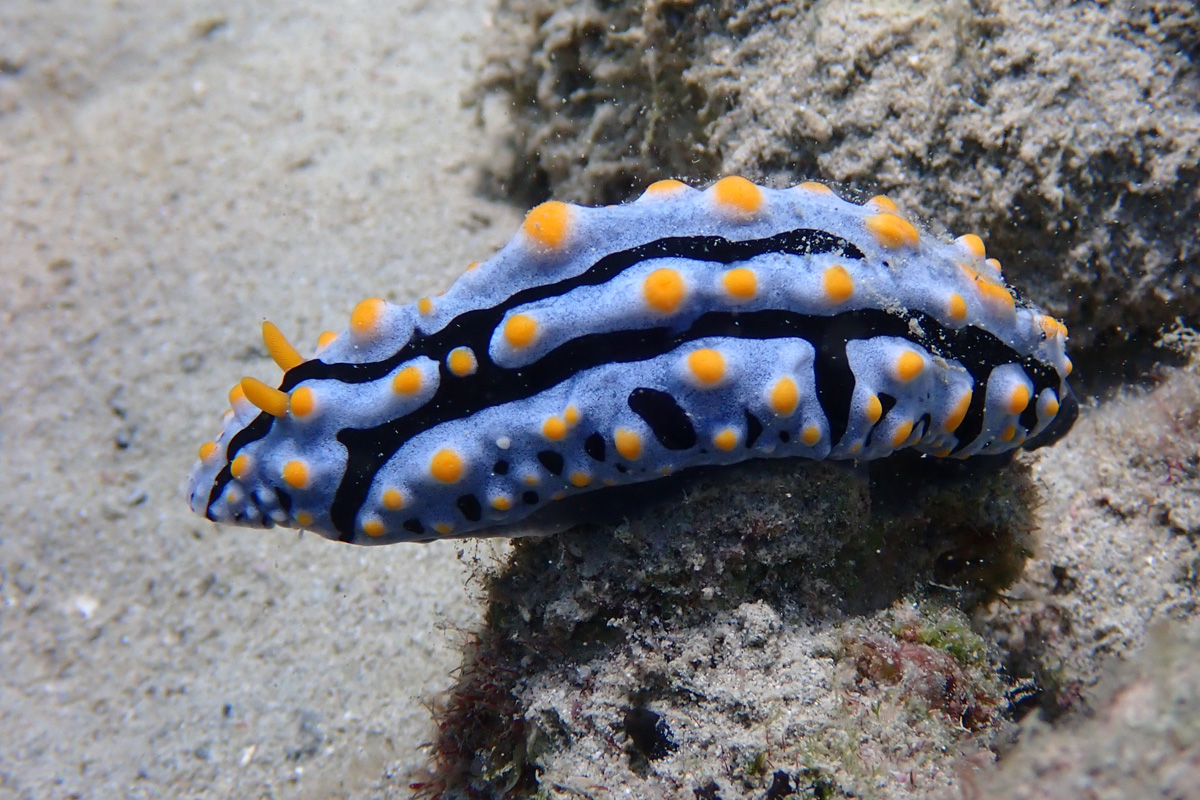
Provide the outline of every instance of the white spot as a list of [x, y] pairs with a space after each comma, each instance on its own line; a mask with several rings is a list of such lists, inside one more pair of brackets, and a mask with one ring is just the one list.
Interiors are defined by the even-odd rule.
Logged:
[[74, 608], [83, 618], [87, 619], [91, 617], [98, 607], [99, 603], [96, 599], [86, 595], [82, 595], [74, 598], [72, 604]]
[[511, 446], [511, 441], [510, 437], [506, 436], [501, 436], [496, 439], [496, 443], [497, 447], [503, 450], [508, 450]]

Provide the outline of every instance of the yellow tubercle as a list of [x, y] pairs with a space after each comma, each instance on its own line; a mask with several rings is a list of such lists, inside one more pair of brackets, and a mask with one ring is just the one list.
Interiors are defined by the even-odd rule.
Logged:
[[567, 204], [557, 201], [548, 201], [537, 206], [528, 213], [522, 225], [522, 230], [538, 249], [546, 251], [556, 251], [563, 247], [569, 237], [571, 218], [571, 208]]
[[510, 346], [518, 349], [526, 347], [533, 343], [537, 335], [538, 325], [535, 319], [529, 315], [517, 313], [511, 316], [504, 324], [504, 336], [506, 341]]
[[915, 247], [919, 242], [919, 234], [917, 230], [911, 223], [892, 213], [886, 212], [866, 217], [864, 223], [868, 231], [872, 233], [880, 245], [888, 249], [909, 248]]
[[832, 303], [842, 303], [854, 295], [854, 282], [848, 271], [842, 265], [833, 265], [825, 270], [822, 278], [823, 290], [828, 300]]
[[867, 399], [865, 410], [865, 414], [867, 419], [870, 424], [876, 424], [882, 415], [882, 403], [877, 395], [871, 394]]
[[282, 370], [287, 371], [303, 363], [304, 359], [299, 353], [288, 341], [276, 325], [265, 320], [262, 324], [262, 333], [264, 344], [271, 357]]
[[289, 399], [289, 405], [292, 415], [297, 418], [303, 418], [312, 414], [316, 406], [315, 398], [312, 389], [306, 386], [300, 386], [293, 390]]
[[674, 179], [664, 179], [652, 183], [644, 190], [644, 195], [653, 196], [664, 196], [674, 194], [679, 191], [687, 188], [686, 184]]
[[415, 366], [410, 365], [401, 369], [394, 377], [392, 381], [392, 389], [394, 393], [401, 395], [411, 395], [416, 393], [421, 388], [422, 380], [421, 370]]
[[217, 443], [213, 441], [203, 443], [199, 449], [199, 459], [206, 464], [211, 465], [214, 461], [218, 451], [218, 447]]
[[456, 483], [461, 479], [464, 469], [462, 458], [458, 453], [450, 449], [441, 449], [434, 454], [430, 463], [430, 474], [437, 480], [443, 483]]
[[864, 204], [883, 212], [894, 214], [898, 213], [898, 207], [896, 203], [885, 195], [876, 195], [869, 200]]
[[964, 234], [955, 240], [961, 247], [975, 257], [981, 259], [986, 256], [986, 251], [985, 246], [981, 237], [975, 234]]
[[656, 310], [663, 313], [672, 313], [677, 310], [686, 293], [686, 286], [680, 273], [674, 269], [660, 268], [650, 273], [643, 282], [643, 293], [646, 303]]
[[738, 433], [734, 430], [730, 428], [725, 428], [716, 434], [713, 438], [713, 444], [719, 449], [725, 451], [729, 451], [735, 448], [739, 439]]
[[614, 443], [617, 450], [620, 455], [627, 460], [632, 461], [637, 460], [640, 456], [642, 452], [642, 442], [641, 437], [637, 432], [619, 427], [614, 433]]
[[304, 462], [297, 459], [286, 462], [282, 470], [282, 477], [284, 481], [294, 488], [299, 489], [305, 488], [308, 485], [309, 475], [308, 465]]
[[712, 186], [713, 195], [718, 207], [736, 218], [749, 219], [756, 215], [762, 210], [764, 203], [764, 196], [762, 190], [750, 181], [740, 176], [729, 176], [718, 181]]
[[404, 506], [404, 498], [402, 493], [397, 489], [393, 487], [389, 487], [383, 492], [382, 499], [382, 503], [385, 508], [389, 510], [401, 510]]
[[714, 386], [722, 380], [725, 374], [725, 360], [721, 353], [714, 349], [708, 348], [702, 348], [690, 353], [687, 358], [688, 367], [696, 381], [702, 386], [709, 387]]
[[271, 387], [259, 380], [252, 377], [244, 377], [240, 384], [246, 399], [261, 410], [275, 417], [282, 417], [287, 414], [289, 403], [289, 396], [284, 392]]
[[727, 294], [732, 299], [741, 301], [753, 299], [757, 293], [757, 276], [753, 270], [746, 268], [734, 268], [722, 274], [722, 283]]
[[379, 328], [386, 310], [386, 301], [378, 297], [366, 299], [357, 304], [351, 313], [350, 328], [353, 334], [360, 338], [372, 338], [379, 332]]
[[769, 401], [772, 409], [777, 415], [786, 417], [794, 413], [798, 405], [799, 399], [799, 390], [795, 380], [790, 377], [785, 377], [778, 380], [774, 385], [770, 393]]

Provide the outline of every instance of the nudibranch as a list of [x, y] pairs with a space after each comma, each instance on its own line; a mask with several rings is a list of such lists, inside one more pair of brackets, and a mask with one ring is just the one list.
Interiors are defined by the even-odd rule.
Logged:
[[216, 522], [255, 527], [287, 526], [358, 544], [531, 533], [582, 493], [611, 491], [695, 467], [772, 457], [869, 461], [906, 449], [931, 457], [959, 459], [1051, 444], [1071, 427], [1079, 407], [1065, 380], [1071, 371], [1064, 325], [1013, 294], [977, 234], [944, 242], [908, 222], [886, 196], [853, 204], [817, 182], [776, 190], [730, 176], [701, 191], [674, 180], [655, 182], [634, 203], [589, 208], [550, 200], [531, 210], [513, 240], [487, 262], [472, 265], [445, 294], [401, 307], [373, 297], [355, 306], [346, 331], [322, 333], [313, 358], [304, 358], [270, 322], [263, 325], [265, 347], [284, 373], [278, 388], [248, 377], [233, 388], [221, 435], [202, 446], [189, 486], [191, 508]]

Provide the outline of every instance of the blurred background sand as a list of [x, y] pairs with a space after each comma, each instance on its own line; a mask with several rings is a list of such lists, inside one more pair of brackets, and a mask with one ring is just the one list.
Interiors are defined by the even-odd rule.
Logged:
[[442, 289], [466, 265], [505, 243], [519, 218], [514, 210], [479, 199], [468, 159], [478, 157], [478, 133], [462, 103], [487, 21], [483, 0], [320, 3], [188, 2], [69, 4], [6, 0], [0, 8], [0, 305], [4, 321], [0, 427], [0, 795], [19, 797], [323, 797], [366, 794], [390, 767], [402, 786], [430, 732], [424, 701], [448, 683], [458, 629], [477, 619], [459, 558], [486, 557], [490, 543], [356, 549], [289, 532], [218, 529], [188, 512], [179, 488], [201, 442], [215, 434], [228, 388], [243, 375], [278, 377], [259, 340], [259, 323], [268, 317], [309, 353], [321, 330], [342, 328], [355, 301], [376, 294], [401, 303]]

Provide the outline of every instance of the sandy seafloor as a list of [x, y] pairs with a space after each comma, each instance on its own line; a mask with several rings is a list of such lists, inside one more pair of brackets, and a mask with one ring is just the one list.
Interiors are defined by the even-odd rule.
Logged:
[[[0, 4], [0, 306], [4, 319], [0, 415], [0, 798], [223, 797], [305, 798], [395, 796], [426, 761], [421, 745], [434, 736], [426, 703], [451, 683], [462, 634], [480, 621], [471, 566], [504, 545], [482, 540], [370, 549], [337, 546], [312, 535], [216, 528], [186, 510], [181, 487], [200, 443], [215, 435], [228, 388], [243, 375], [278, 378], [258, 336], [261, 319], [271, 319], [307, 352], [322, 329], [342, 329], [355, 302], [375, 294], [399, 303], [442, 290], [469, 262], [486, 257], [507, 240], [521, 218], [518, 208], [483, 198], [479, 165], [494, 156], [463, 97], [476, 80], [489, 31], [489, 0], [400, 0], [335, 4], [234, 2], [220, 6], [183, 0], [95, 5], [3, 0]], [[996, 612], [1011, 651], [1066, 607], [1076, 638], [1060, 643], [1069, 676], [1093, 681], [1105, 652], [1124, 657], [1142, 649], [1149, 620], [1195, 618], [1197, 507], [1193, 471], [1180, 484], [1169, 456], [1194, 444], [1194, 371], [1176, 374], [1176, 389], [1088, 410], [1071, 438], [1034, 462], [1046, 495], [1041, 550], [1015, 591], [1058, 586], [1060, 568], [1078, 576], [1077, 588], [1053, 600]], [[1088, 759], [1033, 741], [1014, 762], [1060, 759], [1066, 774]], [[1030, 770], [1028, 797], [1044, 791], [1052, 769], [1039, 761]], [[1105, 739], [1087, 775], [1112, 771]], [[1195, 758], [1191, 773], [1173, 772], [1179, 786], [1198, 786]], [[1194, 737], [1178, 747], [1184, 759], [1196, 754]]]
[[3, 324], [0, 412], [0, 797], [361, 797], [395, 764], [399, 773], [419, 765], [431, 725], [423, 701], [449, 684], [457, 632], [478, 617], [457, 553], [487, 554], [489, 542], [367, 549], [337, 546], [312, 535], [216, 528], [187, 510], [180, 489], [200, 443], [216, 434], [228, 387], [245, 374], [278, 379], [258, 337], [259, 322], [268, 317], [309, 353], [320, 330], [343, 328], [354, 302], [376, 294], [401, 303], [441, 289], [467, 264], [503, 245], [520, 219], [517, 210], [480, 199], [469, 160], [479, 156], [472, 113], [462, 104], [488, 18], [483, 0], [314, 3], [164, 1], [85, 4], [6, 0], [0, 6], [0, 306]]

